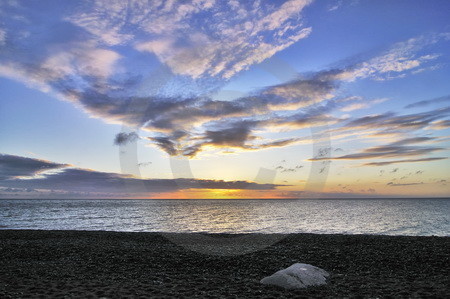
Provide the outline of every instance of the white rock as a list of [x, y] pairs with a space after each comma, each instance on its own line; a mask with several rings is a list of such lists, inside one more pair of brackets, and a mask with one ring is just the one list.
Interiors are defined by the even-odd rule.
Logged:
[[270, 276], [264, 278], [260, 281], [262, 284], [275, 285], [282, 287], [286, 289], [305, 288], [309, 286], [313, 286], [326, 284], [326, 278], [330, 274], [324, 270], [309, 264], [296, 263], [289, 267], [285, 269], [279, 271]]

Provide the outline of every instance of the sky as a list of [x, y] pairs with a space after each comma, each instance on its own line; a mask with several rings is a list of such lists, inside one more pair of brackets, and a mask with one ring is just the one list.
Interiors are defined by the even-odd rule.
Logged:
[[0, 6], [0, 198], [355, 198], [390, 197], [450, 197], [450, 181], [450, 39], [450, 1], [382, 0], [334, 0], [241, 1], [197, 0], [175, 1], [112, 0], [36, 1], [2, 0]]

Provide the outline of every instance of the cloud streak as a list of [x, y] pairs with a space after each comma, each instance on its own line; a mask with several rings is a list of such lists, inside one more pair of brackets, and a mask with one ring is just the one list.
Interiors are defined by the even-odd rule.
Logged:
[[341, 126], [329, 130], [329, 133], [338, 136], [359, 135], [365, 138], [374, 138], [386, 136], [393, 136], [399, 138], [403, 137], [406, 134], [416, 132], [425, 129], [440, 129], [445, 128], [445, 122], [443, 119], [447, 118], [450, 114], [450, 107], [445, 107], [419, 113], [400, 115], [394, 112], [386, 112], [379, 114], [368, 115], [356, 118], [352, 118], [346, 121], [341, 122]]
[[399, 183], [401, 184], [397, 183], [390, 182], [386, 184], [388, 185], [386, 186], [394, 187], [409, 186], [420, 185], [424, 184], [423, 182], [405, 183]]
[[401, 163], [422, 162], [427, 162], [447, 159], [447, 157], [431, 157], [411, 159], [410, 157], [420, 156], [444, 150], [446, 149], [442, 147], [418, 146], [414, 144], [434, 142], [439, 139], [431, 137], [413, 137], [396, 141], [386, 145], [369, 147], [357, 153], [334, 157], [322, 157], [318, 156], [308, 160], [311, 161], [342, 160], [355, 160], [376, 159], [383, 158], [381, 159], [400, 158], [409, 158], [408, 159], [373, 162], [363, 164], [360, 166], [382, 166]]
[[414, 156], [418, 156], [443, 150], [446, 148], [432, 147], [427, 147], [405, 146], [376, 146], [374, 147], [368, 148], [359, 153], [354, 154], [350, 154], [342, 156], [329, 158], [315, 158], [309, 159], [309, 161], [332, 160], [359, 160], [363, 159], [384, 158], [407, 157]]
[[450, 103], [450, 95], [445, 96], [426, 100], [424, 100], [410, 104], [405, 106], [405, 108], [414, 108], [428, 106], [433, 104]]
[[431, 157], [429, 158], [413, 159], [397, 160], [380, 162], [376, 162], [366, 163], [362, 165], [364, 166], [383, 166], [395, 164], [404, 163], [405, 163], [426, 162], [444, 160], [449, 158], [447, 157]]

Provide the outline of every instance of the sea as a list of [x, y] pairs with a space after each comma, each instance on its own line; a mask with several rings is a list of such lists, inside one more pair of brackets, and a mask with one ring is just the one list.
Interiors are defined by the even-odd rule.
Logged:
[[115, 199], [87, 200], [67, 199], [0, 199], [0, 229], [78, 230], [92, 230], [138, 232], [190, 232], [239, 234], [244, 233], [307, 233], [330, 234], [364, 234], [426, 236], [450, 236], [450, 199], [440, 198], [412, 199], [402, 198], [400, 199], [295, 199], [291, 200], [265, 199], [221, 200], [217, 199], [205, 200], [195, 200], [189, 199], [177, 200]]

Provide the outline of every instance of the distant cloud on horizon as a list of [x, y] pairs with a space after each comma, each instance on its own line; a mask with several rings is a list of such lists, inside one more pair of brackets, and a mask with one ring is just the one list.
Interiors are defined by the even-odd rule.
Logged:
[[29, 192], [39, 190], [43, 192], [59, 191], [68, 192], [91, 192], [97, 194], [112, 194], [118, 196], [128, 193], [144, 194], [172, 192], [181, 190], [194, 189], [217, 189], [240, 190], [273, 190], [284, 185], [266, 183], [264, 184], [246, 181], [231, 181], [200, 179], [181, 178], [173, 179], [156, 179], [138, 178], [130, 175], [104, 172], [86, 169], [77, 168], [68, 164], [60, 164], [47, 161], [24, 157], [5, 154], [0, 154], [0, 192]]
[[17, 178], [35, 176], [47, 171], [64, 169], [72, 166], [69, 164], [61, 164], [39, 159], [4, 154], [0, 154], [0, 180], [12, 180]]

